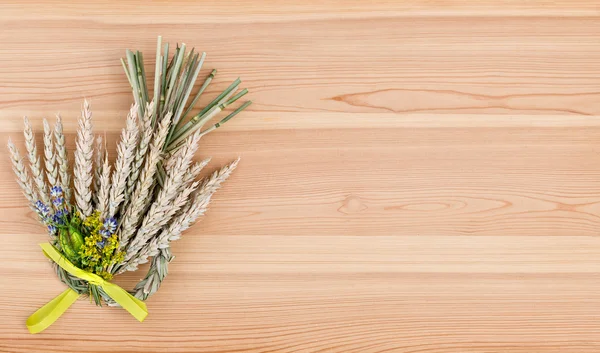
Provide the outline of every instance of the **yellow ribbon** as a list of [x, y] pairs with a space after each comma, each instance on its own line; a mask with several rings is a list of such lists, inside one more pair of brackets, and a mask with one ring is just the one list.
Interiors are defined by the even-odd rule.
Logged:
[[[60, 253], [55, 247], [48, 243], [40, 244], [45, 255], [56, 263], [62, 268], [72, 275], [102, 288], [106, 294], [119, 304], [140, 322], [144, 320], [148, 314], [146, 306], [144, 302], [136, 298], [120, 287], [112, 283], [106, 281], [98, 275], [83, 270], [75, 266]], [[41, 332], [47, 328], [53, 323], [76, 301], [80, 295], [70, 288], [39, 309], [28, 318], [26, 322], [26, 326], [32, 334]]]

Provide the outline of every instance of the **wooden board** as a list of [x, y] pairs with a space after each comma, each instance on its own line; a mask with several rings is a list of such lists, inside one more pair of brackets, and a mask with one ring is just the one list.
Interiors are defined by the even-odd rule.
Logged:
[[[202, 76], [217, 67], [219, 72], [206, 100], [240, 75], [255, 104], [204, 141], [198, 157], [214, 156], [209, 170], [241, 156], [240, 168], [218, 193], [207, 216], [172, 247], [177, 257], [160, 292], [149, 300], [150, 317], [141, 325], [120, 308], [99, 309], [85, 301], [79, 301], [45, 333], [30, 336], [23, 325], [28, 315], [64, 290], [36, 245], [46, 238], [14, 181], [6, 149], [0, 149], [0, 209], [0, 352], [509, 352], [600, 352], [600, 163], [600, 17], [596, 0], [526, 1], [515, 0], [397, 1], [320, 1], [142, 2], [105, 0], [78, 4], [65, 1], [0, 1], [0, 139], [4, 145], [10, 136], [22, 146], [21, 117], [27, 114], [39, 132], [42, 118], [62, 112], [72, 148], [78, 111], [84, 96], [92, 101], [96, 130], [115, 142], [132, 97], [119, 61], [127, 47], [144, 51], [150, 73], [157, 34], [173, 44], [180, 41], [209, 53]], [[119, 278], [118, 283], [130, 288], [144, 273], [139, 272]]]

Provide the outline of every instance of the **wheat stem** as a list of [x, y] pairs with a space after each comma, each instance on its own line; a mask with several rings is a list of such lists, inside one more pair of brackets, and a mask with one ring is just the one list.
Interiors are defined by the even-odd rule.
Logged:
[[136, 66], [136, 60], [134, 54], [128, 49], [126, 52], [127, 61], [128, 77], [129, 77], [133, 92], [135, 103], [138, 109], [138, 113], [141, 117], [144, 114], [143, 109], [146, 107], [142, 101], [142, 95], [140, 85], [138, 78]]
[[205, 80], [203, 84], [182, 116], [182, 120], [185, 119], [190, 112], [193, 108], [203, 93], [209, 85], [215, 76], [217, 72], [218, 71], [214, 68]]
[[252, 101], [247, 101], [241, 106], [217, 123], [206, 129], [202, 131], [201, 135], [203, 136], [215, 130], [234, 117], [234, 116], [238, 114], [250, 105], [252, 104]]
[[168, 144], [170, 148], [177, 145], [177, 144], [185, 139], [190, 134], [202, 127], [203, 124], [222, 110], [227, 105], [224, 105], [235, 91], [241, 82], [242, 81], [238, 78], [218, 96], [202, 110], [181, 127], [176, 129], [168, 141]]
[[162, 71], [161, 73], [162, 65], [162, 58], [161, 54], [162, 44], [162, 37], [158, 35], [157, 44], [156, 55], [155, 68], [154, 89], [153, 94], [154, 110], [151, 123], [154, 127], [154, 123], [158, 117], [158, 113], [160, 110], [159, 104], [160, 100], [161, 85], [161, 81]]

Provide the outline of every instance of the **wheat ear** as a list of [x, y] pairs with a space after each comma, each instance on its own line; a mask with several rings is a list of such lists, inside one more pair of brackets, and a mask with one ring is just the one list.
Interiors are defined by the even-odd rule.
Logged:
[[67, 152], [65, 143], [65, 139], [61, 117], [57, 113], [56, 120], [54, 129], [54, 133], [56, 145], [56, 157], [60, 179], [60, 184], [64, 192], [67, 203], [70, 203], [71, 198], [72, 194], [70, 186], [70, 182], [69, 165]]
[[105, 153], [103, 165], [102, 169], [102, 173], [99, 179], [100, 181], [100, 185], [97, 194], [98, 200], [97, 205], [97, 209], [100, 213], [102, 219], [106, 219], [108, 214], [109, 196], [110, 191], [111, 187], [110, 180], [110, 176], [111, 168], [108, 159], [108, 153]]
[[[133, 271], [137, 270], [138, 265], [148, 262], [149, 257], [157, 255], [159, 242], [158, 236], [153, 237], [139, 249], [138, 253], [133, 255], [128, 261], [125, 269], [128, 271]], [[190, 196], [198, 187], [200, 183], [198, 182], [193, 182], [182, 189], [170, 204], [170, 208], [166, 210], [162, 216], [164, 220], [163, 224], [167, 224], [180, 209], [185, 206], [188, 201]]]
[[[200, 162], [193, 164], [184, 175], [178, 196], [173, 200], [171, 204], [173, 207], [165, 213], [165, 217], [169, 220], [177, 213], [177, 210], [184, 208], [188, 203], [190, 195], [194, 193], [200, 184], [200, 182], [194, 182], [195, 178], [199, 175], [200, 171], [210, 162], [210, 157]], [[142, 264], [147, 262], [147, 257], [154, 256], [158, 253], [158, 248], [159, 240], [155, 236], [151, 241], [146, 244], [139, 253], [130, 262], [130, 266], [128, 266], [128, 270], [134, 270], [138, 264]]]
[[132, 162], [135, 157], [135, 151], [137, 143], [138, 129], [137, 123], [138, 113], [138, 108], [135, 103], [131, 108], [127, 117], [126, 128], [122, 130], [121, 140], [117, 148], [117, 158], [112, 176], [112, 185], [110, 190], [109, 203], [109, 208], [108, 217], [113, 217], [118, 213], [119, 207], [126, 197], [125, 193], [127, 184], [127, 178], [130, 174]]
[[99, 200], [98, 200], [101, 183], [101, 177], [103, 173], [104, 156], [105, 152], [102, 136], [97, 136], [96, 139], [95, 160], [94, 163], [94, 190], [92, 196], [94, 205], [97, 207]]
[[193, 155], [198, 147], [198, 143], [201, 137], [199, 133], [195, 133], [186, 139], [183, 151], [172, 169], [168, 170], [166, 179], [154, 202], [144, 217], [140, 227], [130, 243], [127, 249], [124, 262], [127, 262], [135, 256], [147, 241], [151, 239], [169, 219], [168, 214], [172, 211], [177, 211], [176, 207], [170, 203], [177, 197], [185, 173], [189, 168]]
[[154, 185], [158, 162], [161, 161], [162, 151], [169, 129], [171, 121], [171, 114], [169, 113], [161, 120], [157, 130], [154, 134], [152, 142], [134, 191], [130, 199], [130, 203], [121, 222], [121, 230], [119, 233], [119, 240], [121, 248], [125, 248], [128, 244], [130, 238], [136, 230], [139, 220], [143, 215], [149, 203], [150, 193]]
[[182, 186], [186, 186], [196, 178], [206, 165], [210, 162], [211, 158], [207, 158], [199, 162], [195, 163], [190, 167], [188, 171], [184, 176]]
[[175, 217], [168, 227], [164, 228], [157, 240], [158, 246], [158, 254], [154, 255], [149, 271], [143, 280], [138, 283], [134, 289], [134, 295], [138, 298], [144, 300], [155, 293], [168, 273], [168, 263], [172, 261], [173, 257], [170, 250], [169, 242], [179, 239], [182, 232], [186, 230], [200, 217], [206, 212], [208, 205], [213, 194], [230, 175], [239, 162], [239, 157], [236, 161], [224, 167], [219, 171], [214, 173], [202, 183], [202, 186], [196, 191], [192, 201]]
[[[190, 202], [186, 208], [185, 215], [179, 217], [172, 225], [173, 227], [169, 234], [168, 242], [179, 239], [182, 232], [188, 228], [195, 220], [206, 212], [212, 196], [220, 187], [222, 183], [228, 179], [231, 174], [236, 168], [240, 160], [240, 157], [228, 165], [213, 173], [210, 177], [206, 178], [193, 196], [192, 202]], [[161, 248], [165, 247], [168, 243], [163, 240], [161, 243]]]
[[152, 123], [154, 108], [154, 102], [152, 102], [147, 105], [144, 116], [141, 120], [140, 125], [140, 140], [136, 151], [135, 158], [131, 172], [127, 181], [126, 195], [130, 196], [133, 192], [139, 176], [140, 170], [142, 168], [145, 156], [146, 156], [153, 133]]
[[56, 166], [56, 158], [53, 141], [53, 132], [47, 120], [45, 119], [43, 120], [44, 132], [44, 152], [45, 160], [46, 174], [48, 182], [51, 186], [55, 186], [59, 185], [58, 174], [58, 169]]
[[37, 211], [35, 205], [35, 204], [38, 199], [31, 180], [25, 166], [25, 164], [18, 150], [10, 138], [9, 137], [8, 144], [8, 148], [10, 153], [12, 165], [17, 178], [17, 181], [22, 190], [23, 193], [29, 202], [29, 205], [32, 210]]
[[74, 183], [75, 191], [75, 199], [77, 208], [83, 219], [91, 215], [93, 209], [91, 200], [92, 196], [91, 188], [92, 180], [92, 168], [93, 146], [94, 140], [92, 128], [92, 115], [89, 102], [85, 100], [83, 106], [82, 113], [79, 122], [78, 136], [75, 154]]
[[50, 205], [50, 199], [47, 185], [45, 181], [43, 170], [40, 164], [40, 159], [37, 152], [37, 148], [34, 134], [27, 118], [25, 116], [24, 121], [25, 128], [24, 129], [25, 143], [28, 155], [32, 177], [37, 189], [40, 200], [47, 205]]

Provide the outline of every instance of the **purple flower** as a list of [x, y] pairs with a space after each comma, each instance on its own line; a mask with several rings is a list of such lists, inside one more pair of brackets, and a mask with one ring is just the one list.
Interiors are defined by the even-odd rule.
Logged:
[[62, 217], [66, 216], [67, 214], [67, 210], [65, 209], [61, 209], [57, 211], [56, 210], [55, 216]]
[[111, 233], [107, 230], [105, 229], [103, 229], [99, 231], [99, 234], [105, 238], [106, 238], [110, 237], [112, 233]]
[[51, 189], [51, 195], [53, 198], [57, 198], [62, 196], [63, 192], [62, 188], [59, 186], [53, 186]]
[[48, 228], [49, 233], [54, 234], [56, 234], [57, 230], [57, 228], [55, 226], [51, 225], [49, 225]]
[[47, 205], [46, 205], [41, 201], [38, 200], [35, 205], [38, 212], [41, 216], [46, 217], [48, 216], [50, 211]]
[[57, 212], [56, 212], [52, 218], [53, 222], [57, 224], [62, 225], [64, 224], [64, 219], [63, 219], [61, 214], [58, 214], [61, 212], [59, 211]]
[[105, 247], [106, 243], [106, 241], [104, 240], [101, 241], [96, 243], [97, 247], [101, 249]]
[[54, 205], [58, 207], [62, 205], [64, 201], [64, 198], [62, 197], [58, 197], [54, 198], [52, 202], [53, 202]]

